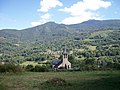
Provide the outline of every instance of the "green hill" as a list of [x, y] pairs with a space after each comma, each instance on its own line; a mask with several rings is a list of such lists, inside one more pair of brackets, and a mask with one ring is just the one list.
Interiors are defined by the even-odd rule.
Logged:
[[34, 27], [21, 30], [14, 30], [10, 29], [0, 30], [0, 37], [9, 38], [13, 38], [18, 39], [22, 41], [27, 41], [34, 42], [36, 40], [42, 41], [47, 40], [47, 41], [60, 38], [66, 39], [64, 38], [77, 37], [77, 35], [80, 39], [84, 37], [89, 33], [100, 30], [116, 30], [120, 29], [120, 20], [101, 20], [103, 21], [95, 20], [91, 20], [78, 24], [69, 25], [59, 24], [52, 22], [45, 23], [45, 24]]
[[56, 58], [56, 56], [46, 55], [40, 55], [41, 52], [56, 51], [60, 51], [64, 48], [65, 44], [66, 46], [69, 51], [69, 52], [73, 52], [73, 54], [77, 60], [82, 60], [86, 58], [94, 58], [98, 57], [103, 59], [106, 57], [108, 57], [114, 61], [115, 61], [119, 62], [120, 48], [120, 20], [101, 20], [103, 21], [95, 20], [88, 20], [90, 21], [82, 22], [84, 23], [70, 25], [58, 24], [53, 22], [49, 22], [38, 26], [25, 29], [21, 30], [8, 29], [0, 30], [0, 47], [1, 45], [0, 52], [0, 60], [17, 61], [22, 61], [19, 63], [21, 63], [27, 60], [29, 61], [33, 61], [50, 60], [54, 58]]

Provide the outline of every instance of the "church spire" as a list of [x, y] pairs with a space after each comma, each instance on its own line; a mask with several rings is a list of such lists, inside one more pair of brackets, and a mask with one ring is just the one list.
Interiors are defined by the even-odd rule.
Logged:
[[66, 46], [66, 45], [65, 43], [65, 48], [63, 49], [63, 53], [67, 53]]

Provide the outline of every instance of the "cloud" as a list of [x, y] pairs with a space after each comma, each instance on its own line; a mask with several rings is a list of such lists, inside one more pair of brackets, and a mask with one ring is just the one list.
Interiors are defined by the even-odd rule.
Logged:
[[68, 24], [73, 24], [80, 23], [84, 21], [86, 21], [90, 19], [95, 19], [99, 20], [102, 19], [98, 17], [99, 15], [98, 14], [94, 14], [89, 12], [88, 12], [84, 13], [85, 14], [78, 16], [80, 15], [76, 16], [72, 16], [64, 19], [64, 21], [63, 19], [61, 23]]
[[34, 26], [41, 25], [41, 23], [39, 22], [31, 22], [31, 25]]
[[66, 13], [70, 13], [71, 16], [64, 19], [64, 21], [63, 19], [61, 23], [68, 24], [73, 24], [78, 23], [91, 19], [101, 19], [101, 18], [97, 12], [95, 12], [101, 8], [106, 8], [110, 6], [111, 6], [111, 2], [106, 1], [104, 0], [105, 1], [101, 0], [82, 0], [84, 1], [80, 1], [75, 4], [73, 4], [73, 5], [69, 7], [65, 7], [64, 9], [60, 9], [59, 11], [66, 12]]
[[50, 18], [52, 16], [48, 13], [47, 13], [43, 15], [42, 14], [41, 18], [46, 20]]
[[36, 11], [44, 12], [48, 12], [48, 10], [52, 9], [50, 8], [55, 8], [57, 6], [63, 6], [63, 4], [58, 0], [50, 0], [52, 1], [48, 0], [42, 0], [40, 3], [41, 8]]
[[42, 12], [46, 13], [40, 16], [40, 21], [32, 22], [31, 23], [32, 26], [35, 26], [43, 24], [47, 22], [51, 17], [52, 16], [48, 13], [47, 13], [49, 10], [58, 6], [63, 6], [63, 4], [58, 0], [50, 0], [52, 1], [48, 0], [41, 0], [40, 3], [40, 8], [36, 11], [41, 12]]
[[36, 22], [32, 22], [31, 25], [34, 26], [40, 25], [46, 23], [51, 17], [52, 16], [48, 13], [45, 14], [40, 16], [40, 21]]

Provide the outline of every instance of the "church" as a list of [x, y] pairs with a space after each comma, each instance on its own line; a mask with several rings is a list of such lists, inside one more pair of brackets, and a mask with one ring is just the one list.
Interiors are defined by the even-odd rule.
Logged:
[[62, 60], [53, 60], [52, 63], [52, 67], [56, 69], [62, 68], [67, 69], [71, 69], [71, 64], [68, 60], [68, 53], [66, 51], [66, 49], [65, 49], [62, 54]]

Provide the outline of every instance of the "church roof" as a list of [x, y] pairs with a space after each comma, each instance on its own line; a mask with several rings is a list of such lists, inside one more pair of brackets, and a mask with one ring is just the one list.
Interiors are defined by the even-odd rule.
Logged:
[[61, 60], [52, 60], [52, 64], [54, 65], [58, 64]]
[[58, 66], [64, 61], [60, 60], [53, 60], [52, 63], [54, 66], [55, 64], [54, 68], [58, 68]]

